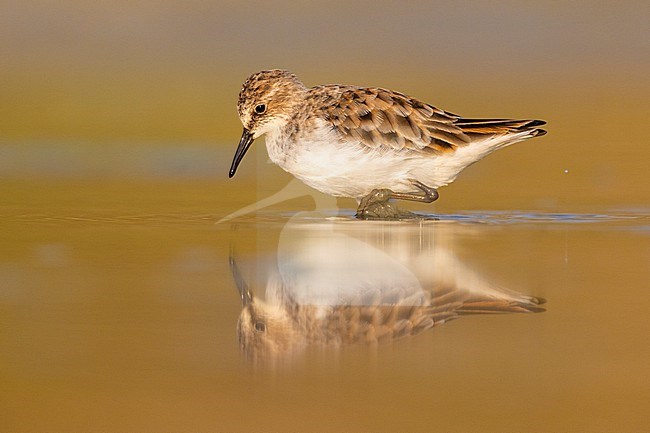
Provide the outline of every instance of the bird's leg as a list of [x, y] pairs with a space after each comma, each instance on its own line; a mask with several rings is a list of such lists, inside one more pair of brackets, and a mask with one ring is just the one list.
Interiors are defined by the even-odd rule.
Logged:
[[368, 195], [362, 198], [356, 213], [356, 217], [360, 219], [388, 220], [407, 219], [417, 218], [417, 215], [400, 209], [395, 205], [388, 201], [394, 197], [395, 193], [388, 189], [376, 189], [371, 191]]
[[392, 198], [406, 200], [428, 203], [432, 203], [439, 198], [439, 194], [436, 189], [427, 186], [421, 182], [413, 179], [412, 184], [423, 192], [421, 193], [392, 193]]
[[393, 204], [388, 201], [393, 198], [398, 199], [430, 203], [436, 200], [439, 196], [438, 192], [434, 189], [427, 186], [416, 180], [411, 181], [414, 186], [421, 190], [421, 192], [407, 193], [397, 193], [387, 189], [376, 189], [372, 191], [366, 196], [362, 198], [356, 213], [356, 217], [360, 219], [380, 219], [384, 220], [399, 219], [408, 219], [419, 218], [416, 214], [407, 211], [403, 211]]

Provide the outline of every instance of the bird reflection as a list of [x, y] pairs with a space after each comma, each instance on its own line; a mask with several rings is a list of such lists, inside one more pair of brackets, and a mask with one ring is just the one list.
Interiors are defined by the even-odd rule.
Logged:
[[371, 344], [394, 341], [419, 334], [428, 329], [467, 314], [541, 312], [543, 300], [494, 286], [460, 263], [452, 251], [455, 227], [434, 223], [421, 225], [339, 221], [318, 222], [299, 220], [285, 224], [280, 235], [277, 253], [277, 268], [267, 272], [265, 296], [256, 296], [246, 282], [234, 258], [230, 259], [231, 272], [241, 296], [243, 306], [237, 329], [242, 352], [252, 360], [293, 357], [309, 346], [336, 347], [349, 344]]

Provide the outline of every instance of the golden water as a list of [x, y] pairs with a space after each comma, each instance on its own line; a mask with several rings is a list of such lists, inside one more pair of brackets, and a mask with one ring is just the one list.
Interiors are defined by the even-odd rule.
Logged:
[[[444, 206], [435, 207], [439, 220], [422, 223], [361, 223], [350, 219], [351, 205], [312, 214], [313, 201], [297, 199], [217, 224], [222, 217], [266, 195], [266, 184], [244, 177], [230, 181], [198, 178], [148, 178], [82, 175], [47, 179], [7, 178], [0, 186], [2, 222], [0, 232], [0, 431], [31, 431], [441, 431], [644, 431], [648, 426], [649, 377], [650, 223], [647, 213], [633, 209], [584, 213], [458, 210], [443, 212]], [[530, 314], [466, 315], [413, 336], [377, 344], [356, 343], [341, 346], [314, 341], [291, 351], [260, 352], [253, 358], [240, 343], [236, 327], [243, 306], [229, 262], [232, 258], [253, 295], [263, 299], [274, 273], [292, 281], [294, 296], [310, 278], [323, 284], [328, 272], [343, 286], [356, 287], [376, 272], [387, 272], [418, 284], [423, 290], [444, 286], [503, 289], [546, 299], [545, 311]], [[344, 261], [358, 267], [350, 273], [332, 271]], [[316, 207], [333, 202], [316, 194]], [[349, 243], [330, 244], [335, 238]]]
[[[93, 2], [73, 0], [61, 2], [5, 2], [0, 8], [0, 433], [227, 432], [648, 432], [650, 399], [650, 164], [650, 64], [648, 60], [648, 2], [471, 2], [311, 2]], [[409, 210], [431, 214], [438, 220], [391, 224], [351, 221], [355, 201], [327, 197], [290, 181], [292, 177], [268, 162], [262, 139], [253, 145], [232, 180], [226, 176], [241, 129], [235, 106], [242, 82], [254, 71], [277, 67], [292, 70], [309, 86], [332, 82], [390, 88], [467, 117], [546, 119], [549, 134], [499, 151], [466, 170], [430, 205], [405, 204]], [[504, 304], [504, 296], [514, 297], [535, 313], [515, 313]], [[472, 308], [504, 313], [458, 315]], [[547, 302], [528, 305], [532, 296]]]

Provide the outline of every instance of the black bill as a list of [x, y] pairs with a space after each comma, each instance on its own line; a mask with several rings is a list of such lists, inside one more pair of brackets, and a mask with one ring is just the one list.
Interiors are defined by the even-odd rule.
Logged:
[[236, 171], [238, 166], [252, 143], [254, 139], [252, 134], [248, 129], [244, 128], [239, 144], [236, 150], [232, 164], [229, 173], [229, 178], [233, 177]]
[[253, 299], [251, 292], [246, 282], [240, 272], [235, 260], [232, 254], [229, 259], [230, 269], [237, 288], [241, 297], [242, 303], [242, 307], [246, 307], [248, 304], [252, 303]]

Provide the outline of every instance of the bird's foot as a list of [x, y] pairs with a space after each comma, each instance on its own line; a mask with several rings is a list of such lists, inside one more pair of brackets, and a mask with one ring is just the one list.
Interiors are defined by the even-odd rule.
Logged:
[[400, 209], [393, 203], [388, 201], [396, 194], [388, 189], [374, 189], [367, 196], [363, 197], [360, 203], [355, 216], [359, 219], [370, 220], [393, 220], [416, 219], [421, 218], [416, 214]]

